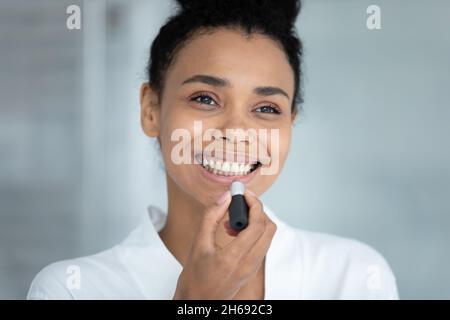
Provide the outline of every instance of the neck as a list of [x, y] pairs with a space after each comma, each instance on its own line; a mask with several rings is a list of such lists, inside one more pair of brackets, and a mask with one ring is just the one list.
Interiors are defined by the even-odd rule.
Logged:
[[[167, 221], [164, 227], [159, 233], [161, 239], [168, 249], [183, 267], [184, 266], [189, 254], [192, 243], [202, 220], [205, 205], [197, 201], [190, 195], [185, 192], [166, 174], [167, 185], [168, 203]], [[215, 242], [217, 246], [222, 247], [232, 240], [233, 238], [227, 234], [223, 223], [229, 219], [227, 213], [218, 226], [215, 236]]]

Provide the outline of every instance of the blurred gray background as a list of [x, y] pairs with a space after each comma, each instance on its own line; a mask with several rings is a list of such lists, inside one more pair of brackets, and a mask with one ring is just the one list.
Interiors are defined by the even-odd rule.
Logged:
[[[283, 219], [294, 226], [355, 238], [368, 243], [384, 255], [395, 273], [401, 298], [450, 298], [450, 89], [450, 2], [444, 0], [422, 1], [306, 0], [297, 27], [305, 45], [304, 68], [305, 112], [296, 124], [290, 157], [280, 178], [262, 199]], [[140, 130], [138, 91], [140, 83], [145, 80], [145, 67], [148, 49], [159, 28], [175, 6], [173, 1], [151, 0], [104, 1], [28, 0], [0, 0], [0, 299], [24, 298], [32, 278], [44, 266], [55, 261], [94, 253], [112, 246], [126, 236], [150, 203], [166, 208], [165, 182], [156, 147]], [[82, 7], [82, 30], [66, 29], [66, 7], [76, 3]], [[371, 30], [366, 28], [367, 7], [372, 4], [380, 5], [382, 30]]]

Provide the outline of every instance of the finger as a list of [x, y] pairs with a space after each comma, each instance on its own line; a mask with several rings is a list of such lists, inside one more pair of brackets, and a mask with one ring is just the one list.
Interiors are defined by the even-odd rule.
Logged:
[[273, 221], [269, 220], [266, 226], [265, 232], [263, 234], [256, 242], [253, 247], [249, 250], [247, 254], [243, 259], [244, 264], [252, 265], [255, 267], [259, 266], [262, 261], [266, 255], [269, 249], [277, 229], [276, 225]]
[[237, 231], [232, 228], [231, 227], [229, 223], [229, 220], [225, 221], [224, 220], [224, 224], [227, 234], [233, 237], [236, 237], [239, 233], [239, 231]]
[[261, 237], [265, 230], [267, 217], [263, 211], [263, 207], [261, 202], [257, 198], [246, 191], [244, 194], [246, 200], [249, 207], [249, 222], [247, 228], [239, 232], [235, 239], [225, 246], [223, 250], [239, 259], [241, 257], [248, 252], [257, 240]]
[[[248, 225], [266, 220], [266, 216], [263, 210], [263, 206], [261, 201], [253, 194], [246, 190], [244, 193], [245, 200], [249, 208], [249, 218]], [[243, 232], [248, 229], [245, 229], [241, 232]]]
[[276, 231], [276, 224], [269, 224], [262, 236], [257, 240], [255, 244], [244, 257], [240, 260], [240, 267], [237, 271], [238, 273], [238, 277], [242, 279], [247, 279], [257, 273], [262, 264], [264, 259], [266, 256], [272, 242], [273, 236]]
[[216, 232], [220, 222], [223, 218], [229, 207], [231, 200], [231, 196], [229, 191], [226, 192], [226, 197], [221, 204], [215, 204], [207, 208], [205, 211], [201, 221], [199, 230], [196, 236], [195, 242], [201, 249], [206, 250], [214, 250], [214, 241]]

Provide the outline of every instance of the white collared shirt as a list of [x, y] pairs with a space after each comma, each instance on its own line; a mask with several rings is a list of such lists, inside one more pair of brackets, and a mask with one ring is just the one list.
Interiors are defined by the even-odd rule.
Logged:
[[[265, 299], [399, 299], [395, 278], [386, 260], [373, 248], [359, 241], [322, 233], [308, 231], [292, 227], [280, 220], [265, 204], [264, 211], [278, 227], [266, 256], [265, 265]], [[53, 263], [41, 270], [34, 279], [28, 292], [27, 299], [171, 299], [175, 291], [178, 277], [183, 268], [180, 264], [165, 246], [158, 234], [166, 222], [166, 214], [156, 207], [150, 206], [138, 227], [132, 231], [123, 242], [112, 248], [94, 255]]]

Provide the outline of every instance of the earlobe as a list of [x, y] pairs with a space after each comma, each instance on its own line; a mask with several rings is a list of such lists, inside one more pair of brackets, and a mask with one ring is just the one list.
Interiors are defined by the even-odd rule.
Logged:
[[295, 120], [297, 119], [298, 110], [296, 109], [292, 111], [291, 116], [291, 124], [293, 125], [295, 124]]
[[152, 137], [158, 137], [160, 129], [159, 126], [159, 107], [157, 93], [151, 87], [148, 82], [141, 85], [140, 94], [141, 116], [141, 125], [143, 130], [147, 136]]

